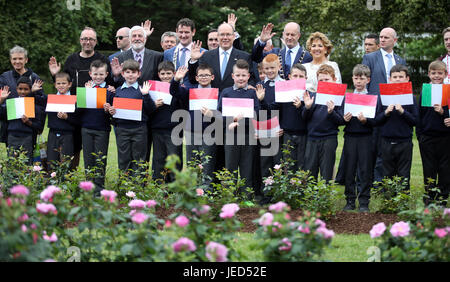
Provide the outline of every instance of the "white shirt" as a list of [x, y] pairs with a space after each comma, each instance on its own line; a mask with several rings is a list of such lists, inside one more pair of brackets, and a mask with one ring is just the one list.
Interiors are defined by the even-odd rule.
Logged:
[[294, 48], [290, 49], [286, 46], [285, 60], [286, 62], [286, 56], [288, 55], [288, 51], [290, 50], [292, 51], [290, 55], [291, 57], [291, 66], [290, 66], [291, 68], [294, 63], [294, 61], [300, 48], [300, 46], [298, 43]]
[[[318, 83], [317, 76], [317, 71], [320, 67], [322, 64], [318, 65], [312, 64], [312, 62], [310, 63], [303, 64], [305, 67], [307, 71], [306, 90], [310, 91], [311, 92], [316, 92]], [[336, 83], [342, 83], [342, 80], [339, 68], [337, 63], [332, 61], [328, 61], [324, 63], [325, 64], [330, 65], [334, 70], [335, 71]]]
[[[384, 65], [385, 67], [386, 77], [386, 81], [389, 82], [390, 72], [390, 70], [388, 70], [388, 57], [386, 55], [389, 53], [384, 50], [385, 49], [380, 48], [383, 58]], [[395, 66], [396, 64], [394, 57], [394, 54], [393, 49], [390, 54], [392, 55], [391, 62], [392, 62], [392, 66]]]
[[443, 83], [446, 84], [450, 84], [450, 55], [447, 54], [442, 60], [442, 62], [444, 62], [446, 64], [447, 68], [447, 76], [444, 80]]
[[[224, 51], [226, 50], [223, 50], [220, 46], [219, 48], [219, 55], [220, 71], [222, 68], [222, 64], [224, 56]], [[229, 54], [227, 54], [227, 62], [229, 61], [230, 57], [233, 47], [232, 47], [229, 49], [225, 51]]]
[[180, 61], [182, 53], [182, 49], [185, 48], [187, 48], [185, 52], [185, 59], [184, 66], [188, 67], [188, 63], [191, 57], [191, 54], [192, 44], [191, 42], [188, 46], [184, 46], [180, 43], [179, 43], [176, 48], [175, 52], [178, 52], [178, 62]]
[[[284, 81], [284, 79], [282, 79], [278, 74], [276, 78], [271, 81], [274, 81], [270, 83], [269, 86], [275, 86], [275, 82], [280, 81]], [[267, 81], [272, 80], [266, 77], [264, 81], [264, 85]]]

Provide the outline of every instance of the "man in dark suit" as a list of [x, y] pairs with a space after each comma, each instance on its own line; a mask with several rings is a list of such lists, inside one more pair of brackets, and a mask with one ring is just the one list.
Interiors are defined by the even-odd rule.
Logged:
[[126, 27], [123, 27], [116, 31], [116, 41], [117, 47], [119, 51], [113, 54], [108, 57], [110, 62], [114, 57], [115, 57], [122, 53], [122, 52], [126, 51], [131, 48], [130, 42], [129, 35], [130, 28]]
[[301, 36], [300, 27], [297, 23], [291, 22], [285, 25], [283, 33], [283, 40], [286, 45], [286, 48], [273, 48], [270, 52], [264, 53], [263, 50], [268, 40], [272, 38], [276, 33], [272, 33], [273, 24], [270, 23], [266, 26], [264, 26], [259, 39], [254, 45], [252, 53], [252, 60], [258, 63], [261, 62], [266, 55], [273, 53], [278, 55], [282, 67], [279, 74], [282, 79], [287, 79], [290, 72], [290, 69], [294, 64], [299, 63], [304, 64], [312, 61], [312, 57], [309, 52], [304, 49], [298, 42]]
[[[389, 27], [383, 29], [380, 33], [379, 38], [380, 50], [364, 55], [362, 64], [366, 65], [370, 68], [371, 74], [370, 81], [368, 85], [368, 94], [379, 95], [379, 83], [388, 83], [390, 74], [390, 70], [394, 65], [399, 64], [406, 65], [406, 61], [395, 53], [393, 49], [398, 38], [395, 30]], [[377, 153], [376, 162], [374, 168], [374, 181], [381, 181], [384, 175], [382, 168], [382, 162], [380, 154], [380, 150], [378, 150], [379, 130], [378, 128], [374, 128], [373, 137], [376, 155]]]

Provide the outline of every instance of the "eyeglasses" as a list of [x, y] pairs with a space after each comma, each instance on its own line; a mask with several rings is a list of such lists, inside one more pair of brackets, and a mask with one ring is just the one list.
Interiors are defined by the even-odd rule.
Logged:
[[116, 41], [117, 39], [122, 40], [124, 38], [130, 37], [128, 36], [116, 36]]
[[211, 76], [210, 74], [202, 74], [200, 75], [196, 75], [200, 78], [207, 78]]
[[94, 38], [90, 38], [84, 37], [86, 38], [80, 38], [81, 41], [87, 41], [94, 42], [97, 40]]

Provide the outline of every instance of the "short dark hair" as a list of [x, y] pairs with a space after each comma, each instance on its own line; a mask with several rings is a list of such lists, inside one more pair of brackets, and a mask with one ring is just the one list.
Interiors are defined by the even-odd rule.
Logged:
[[371, 33], [367, 35], [366, 35], [364, 39], [364, 40], [367, 39], [375, 39], [376, 44], [378, 45], [379, 43], [379, 36], [377, 34]]
[[163, 62], [159, 63], [158, 68], [158, 72], [162, 71], [160, 70], [171, 71], [175, 73], [175, 67], [173, 63], [169, 61], [161, 61]]
[[195, 30], [195, 25], [194, 21], [188, 18], [184, 18], [180, 19], [177, 23], [176, 28], [177, 30], [179, 26], [186, 26], [191, 28], [191, 31]]
[[31, 90], [32, 85], [32, 81], [26, 76], [24, 76], [20, 77], [17, 81], [17, 85], [16, 83], [17, 86], [22, 83], [29, 85], [29, 86]]
[[249, 71], [249, 65], [247, 61], [242, 59], [238, 59], [233, 67], [233, 73], [235, 69], [235, 68], [242, 69], [247, 69], [245, 70]]
[[305, 74], [306, 75], [307, 75], [307, 71], [305, 67], [305, 66], [300, 63], [298, 63], [294, 64], [291, 68], [291, 69], [295, 69], [294, 68], [304, 72]]
[[105, 67], [107, 71], [107, 63], [101, 60], [94, 60], [90, 65], [90, 71], [93, 68], [100, 68]]
[[65, 78], [70, 84], [71, 80], [70, 75], [68, 73], [64, 72], [59, 72], [55, 74], [55, 82], [57, 78]]
[[122, 71], [130, 70], [135, 71], [140, 71], [140, 66], [139, 62], [138, 62], [133, 59], [129, 59], [125, 61], [124, 62], [122, 66]]
[[391, 68], [390, 72], [390, 76], [392, 76], [392, 73], [399, 72], [405, 72], [406, 76], [409, 77], [410, 77], [409, 69], [405, 65], [399, 64], [397, 64]]
[[201, 64], [197, 67], [196, 74], [198, 75], [199, 70], [206, 70], [210, 71], [211, 74], [214, 74], [214, 71], [212, 67], [207, 64]]
[[216, 29], [210, 29], [207, 34], [209, 37], [209, 34], [214, 32], [218, 32], [218, 30]]

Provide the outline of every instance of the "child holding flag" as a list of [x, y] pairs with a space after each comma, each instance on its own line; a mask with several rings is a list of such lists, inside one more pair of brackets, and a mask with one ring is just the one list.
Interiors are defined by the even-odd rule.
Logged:
[[[448, 101], [450, 97], [441, 92], [441, 96], [440, 103], [432, 104], [432, 87], [436, 85], [444, 89], [449, 85], [443, 85], [443, 81], [447, 76], [447, 69], [445, 63], [437, 60], [430, 63], [428, 70], [428, 74], [431, 84], [428, 91], [422, 91], [420, 98], [421, 104], [419, 112], [419, 123], [416, 130], [422, 162], [425, 190], [427, 194], [424, 198], [424, 202], [427, 206], [440, 196], [444, 201], [440, 203], [446, 206], [450, 188], [450, 152], [449, 148], [450, 140], [450, 122]], [[433, 187], [438, 187], [441, 192], [432, 191]], [[429, 182], [430, 177], [434, 182]]]
[[19, 98], [13, 98], [7, 99], [10, 93], [8, 87], [4, 87], [1, 92], [0, 105], [0, 116], [2, 120], [8, 120], [7, 127], [7, 144], [9, 151], [9, 153], [12, 157], [12, 150], [23, 150], [28, 158], [28, 164], [32, 164], [33, 149], [36, 142], [36, 138], [37, 134], [42, 132], [45, 124], [45, 113], [44, 108], [36, 104], [32, 92], [32, 85], [31, 80], [27, 77], [20, 77], [17, 81], [17, 91]]

